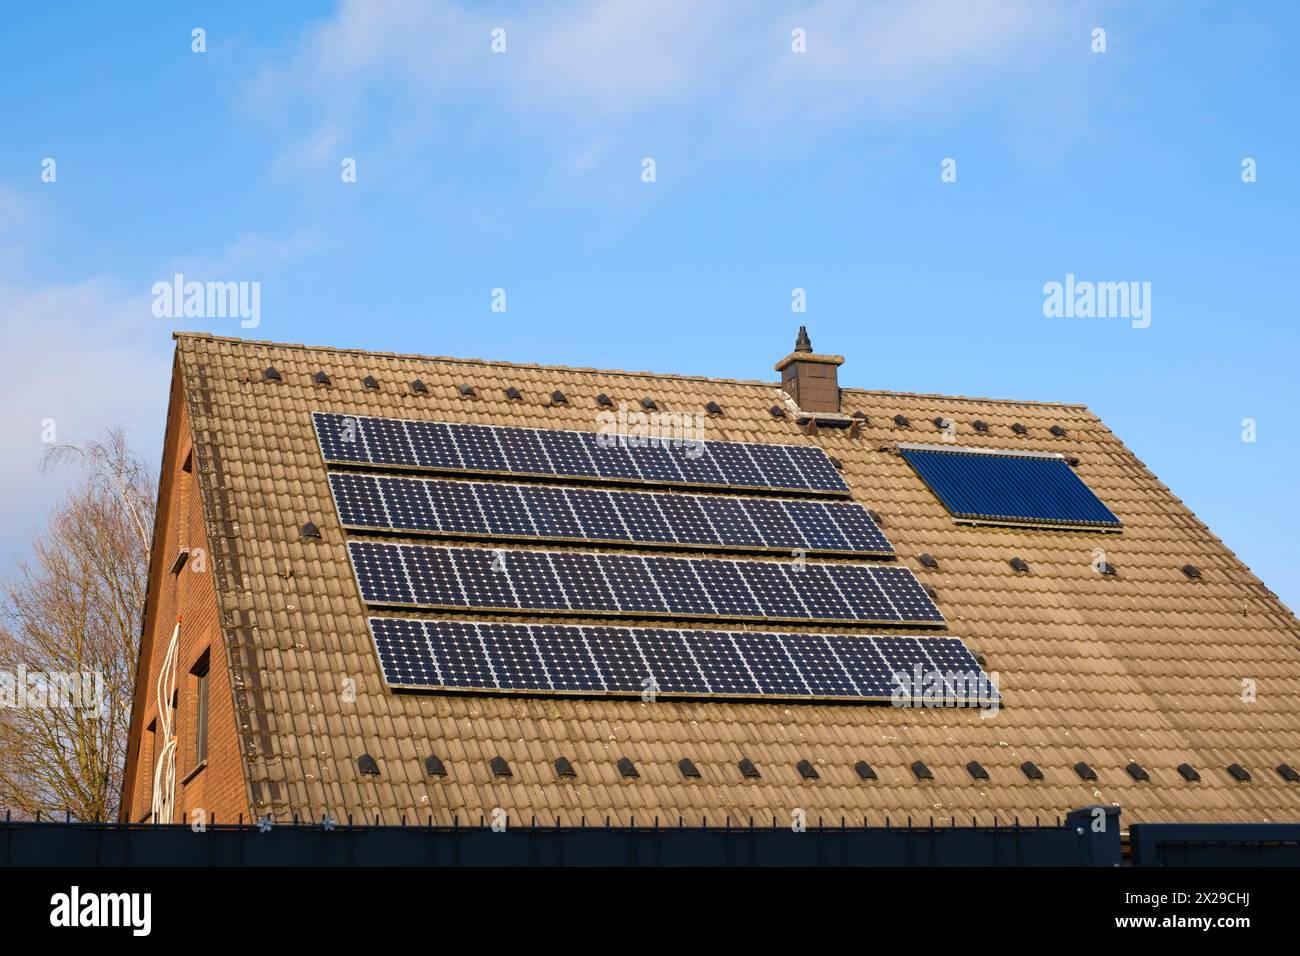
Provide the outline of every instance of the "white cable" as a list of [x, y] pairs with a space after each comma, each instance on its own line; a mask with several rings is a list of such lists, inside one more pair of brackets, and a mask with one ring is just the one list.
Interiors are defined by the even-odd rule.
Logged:
[[177, 739], [172, 732], [175, 713], [173, 702], [175, 692], [180, 622], [178, 618], [156, 682], [156, 697], [158, 704], [158, 734], [154, 739], [162, 741], [161, 750], [156, 754], [152, 795], [152, 820], [156, 823], [171, 823], [175, 801]]

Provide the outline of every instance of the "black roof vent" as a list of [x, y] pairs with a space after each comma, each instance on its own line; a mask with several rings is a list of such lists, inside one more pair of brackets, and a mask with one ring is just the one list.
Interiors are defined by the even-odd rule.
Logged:
[[685, 757], [678, 761], [678, 767], [684, 778], [691, 779], [698, 779], [702, 776], [699, 771], [691, 759]]
[[621, 775], [626, 778], [639, 778], [639, 773], [630, 758], [625, 756], [618, 758], [617, 767]]
[[367, 375], [363, 380], [363, 387], [369, 390], [379, 390], [379, 384], [373, 375]]
[[930, 585], [924, 583], [923, 588], [926, 593], [932, 600], [937, 601], [938, 597], [937, 591]]
[[880, 513], [872, 509], [868, 509], [868, 516], [879, 526], [883, 526], [885, 522]]
[[1075, 773], [1083, 780], [1088, 781], [1095, 781], [1098, 779], [1095, 771], [1085, 762], [1081, 761], [1074, 766]]
[[928, 553], [923, 553], [917, 556], [921, 564], [928, 568], [938, 568], [938, 561], [931, 555]]
[[810, 780], [819, 779], [820, 775], [814, 766], [808, 760], [804, 759], [797, 763], [796, 768], [803, 779]]
[[741, 759], [738, 765], [743, 777], [747, 779], [759, 779], [761, 776], [753, 761], [746, 757]]
[[971, 761], [965, 766], [973, 780], [989, 780], [989, 775], [986, 769], [977, 761]]
[[918, 780], [933, 780], [933, 776], [932, 772], [924, 762], [917, 760], [910, 766], [913, 773]]
[[1080, 458], [1073, 456], [1069, 456], [1064, 460], [1073, 468], [1078, 467], [1080, 463]]
[[410, 383], [410, 387], [413, 393], [418, 394], [428, 394], [428, 387], [421, 380], [417, 378]]
[[934, 417], [933, 422], [937, 430], [946, 430], [949, 426], [949, 421], [941, 417]]
[[1150, 777], [1147, 771], [1140, 765], [1136, 762], [1131, 762], [1127, 765], [1126, 770], [1133, 779], [1140, 782], [1149, 781]]
[[854, 764], [854, 769], [861, 780], [874, 780], [878, 779], [876, 771], [872, 768], [870, 764], [863, 760], [861, 760]]
[[1117, 570], [1115, 566], [1108, 561], [1104, 561], [1099, 565], [1098, 569], [1103, 575], [1112, 576], [1117, 576]]
[[893, 421], [896, 426], [900, 428], [906, 428], [910, 427], [910, 420], [905, 416], [901, 414], [898, 414], [893, 417]]
[[458, 387], [459, 394], [463, 397], [474, 397], [476, 394], [475, 389], [470, 384], [460, 384]]
[[775, 405], [770, 408], [770, 413], [773, 418], [782, 419], [786, 418], [786, 413], [784, 409], [779, 406]]
[[301, 536], [304, 538], [321, 539], [321, 533], [318, 527], [313, 522], [308, 521], [301, 527]]
[[369, 776], [378, 776], [380, 772], [378, 765], [375, 759], [367, 753], [363, 753], [357, 760], [357, 766], [360, 773]]
[[614, 403], [607, 394], [602, 393], [597, 396], [596, 401], [599, 407], [613, 407]]
[[1044, 780], [1043, 772], [1031, 761], [1025, 761], [1020, 768], [1028, 780]]
[[424, 763], [426, 775], [432, 777], [445, 777], [447, 773], [444, 763], [437, 755], [430, 755], [425, 759]]
[[554, 405], [564, 405], [568, 403], [567, 397], [565, 395], [562, 391], [557, 389], [551, 393], [551, 403]]
[[705, 406], [707, 413], [711, 416], [722, 416], [724, 413], [722, 407], [715, 401], [709, 401]]
[[831, 463], [837, 470], [842, 471], [843, 469], [843, 465], [842, 461], [838, 458], [834, 456], [828, 456]]
[[976, 432], [983, 433], [987, 433], [989, 425], [982, 420], [977, 420], [972, 423], [972, 426]]
[[1187, 564], [1182, 567], [1183, 573], [1190, 579], [1195, 580], [1200, 579], [1202, 575], [1200, 570], [1195, 565]]
[[330, 377], [325, 371], [317, 371], [312, 378], [313, 383], [317, 385], [323, 385], [328, 386], [332, 383]]
[[1195, 782], [1200, 780], [1201, 776], [1197, 770], [1187, 763], [1181, 763], [1177, 769], [1180, 775], [1188, 782]]
[[490, 762], [490, 768], [494, 776], [508, 778], [512, 776], [512, 772], [506, 760], [502, 757], [498, 755], [493, 757]]
[[278, 382], [283, 380], [280, 374], [273, 366], [268, 366], [264, 372], [264, 381], [274, 381]]
[[1011, 428], [1013, 432], [1019, 435], [1023, 435], [1027, 434], [1027, 427], [1018, 422], [1012, 424]]
[[557, 776], [561, 778], [576, 778], [577, 774], [570, 760], [567, 757], [561, 756], [555, 760], [554, 765]]
[[523, 397], [521, 391], [516, 387], [510, 386], [504, 389], [504, 393], [508, 400], [513, 402], [522, 401]]
[[640, 403], [643, 409], [648, 411], [657, 410], [658, 406], [654, 399], [647, 397], [643, 397]]
[[1234, 763], [1226, 768], [1228, 773], [1239, 782], [1246, 782], [1252, 780], [1252, 775], [1238, 763]]
[[1049, 430], [1051, 434], [1057, 437], [1066, 437], [1066, 431], [1061, 425], [1052, 425]]
[[1300, 774], [1296, 770], [1286, 763], [1281, 763], [1276, 769], [1277, 773], [1289, 782], [1293, 782], [1300, 781]]
[[1009, 564], [1016, 571], [1022, 573], [1027, 573], [1029, 570], [1029, 565], [1021, 558], [1017, 556], [1010, 559]]

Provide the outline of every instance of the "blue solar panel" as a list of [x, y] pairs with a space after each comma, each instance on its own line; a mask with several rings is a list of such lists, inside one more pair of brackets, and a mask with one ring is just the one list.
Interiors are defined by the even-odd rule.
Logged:
[[602, 489], [334, 472], [330, 476], [331, 489], [343, 526], [370, 530], [387, 528], [437, 536], [463, 536], [673, 545], [684, 547], [843, 554], [893, 555], [892, 547], [862, 506], [854, 503]]
[[1092, 492], [1074, 472], [1065, 460], [1057, 457], [941, 450], [900, 446], [899, 452], [912, 466], [953, 516], [964, 519], [1002, 523], [1088, 528], [1121, 528], [1121, 522]]
[[701, 485], [848, 495], [848, 487], [820, 448], [760, 443], [690, 440], [657, 440], [603, 433], [404, 420], [315, 412], [312, 416], [322, 455], [327, 462], [367, 464], [386, 467], [576, 478], [598, 478], [615, 481], [678, 485]]
[[392, 687], [457, 690], [549, 692], [598, 696], [604, 694], [859, 700], [924, 702], [932, 684], [944, 688], [947, 698], [933, 703], [945, 706], [987, 706], [998, 700], [997, 690], [960, 639], [628, 627], [422, 620], [374, 617], [369, 623], [385, 680]]
[[686, 618], [733, 620], [761, 619], [942, 626], [944, 618], [909, 569], [901, 567], [791, 561], [724, 560], [627, 554], [554, 552], [528, 549], [455, 548], [353, 541], [349, 545], [363, 601], [371, 605], [606, 614], [648, 614]]

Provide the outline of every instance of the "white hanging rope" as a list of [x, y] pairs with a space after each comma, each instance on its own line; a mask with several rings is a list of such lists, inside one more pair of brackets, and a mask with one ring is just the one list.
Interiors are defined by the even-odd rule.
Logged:
[[165, 655], [156, 683], [156, 697], [158, 705], [158, 732], [154, 739], [162, 742], [155, 759], [152, 799], [152, 818], [154, 823], [172, 823], [175, 801], [177, 739], [174, 734], [175, 709], [173, 703], [176, 686], [179, 632], [182, 621], [178, 618]]

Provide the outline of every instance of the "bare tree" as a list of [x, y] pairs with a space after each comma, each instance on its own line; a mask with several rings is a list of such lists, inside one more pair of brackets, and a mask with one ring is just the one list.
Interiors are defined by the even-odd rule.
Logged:
[[115, 819], [126, 747], [137, 651], [146, 593], [156, 484], [120, 429], [109, 431], [102, 442], [52, 447], [43, 464], [47, 472], [61, 463], [74, 464], [82, 474], [81, 482], [53, 509], [46, 532], [34, 540], [31, 554], [0, 594], [0, 669], [9, 682], [0, 686], [0, 697], [17, 695], [17, 699], [0, 701], [0, 803], [25, 814], [70, 811], [76, 819]]

